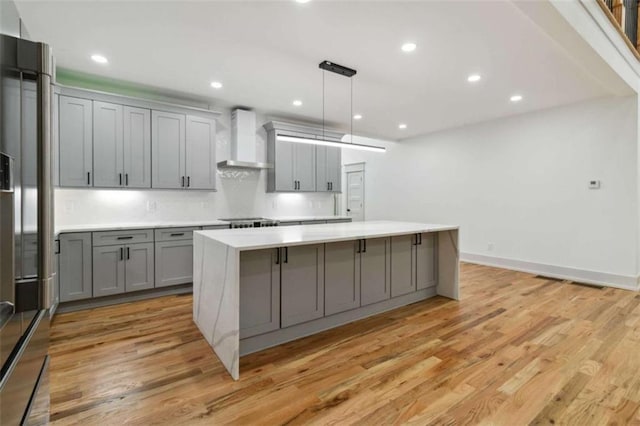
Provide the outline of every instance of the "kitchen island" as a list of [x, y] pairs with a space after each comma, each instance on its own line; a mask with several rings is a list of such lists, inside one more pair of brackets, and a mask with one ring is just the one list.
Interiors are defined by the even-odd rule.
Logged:
[[234, 379], [239, 379], [239, 360], [240, 356], [438, 295], [459, 300], [459, 276], [458, 226], [386, 221], [372, 221], [318, 225], [201, 231], [194, 231], [193, 316], [196, 325]]

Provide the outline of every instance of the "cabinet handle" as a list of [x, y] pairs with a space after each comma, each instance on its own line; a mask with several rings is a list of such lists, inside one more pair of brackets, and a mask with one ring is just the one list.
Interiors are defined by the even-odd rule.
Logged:
[[117, 240], [126, 240], [133, 239], [133, 236], [119, 236], [118, 235]]
[[60, 254], [61, 252], [61, 247], [60, 240], [58, 239], [56, 240], [55, 241], [56, 245], [56, 249], [54, 253], [55, 254]]
[[190, 187], [190, 176], [188, 176], [187, 179], [187, 187]]
[[418, 234], [418, 245], [422, 245], [422, 234]]
[[122, 173], [119, 173], [119, 185], [122, 186], [123, 184], [123, 178]]
[[329, 189], [332, 190], [333, 189], [332, 184], [334, 183], [330, 182], [329, 183]]
[[169, 235], [173, 237], [176, 236], [183, 236], [184, 234], [184, 232], [180, 233], [172, 233]]
[[275, 251], [276, 249], [276, 259], [275, 264], [278, 265], [280, 264], [280, 248], [276, 248]]
[[130, 258], [130, 249], [128, 246], [126, 249], [126, 257], [128, 261]]
[[91, 184], [90, 175], [91, 172], [87, 172], [87, 185], [90, 185]]
[[185, 187], [185, 178], [186, 177], [182, 176], [181, 181], [181, 186], [184, 187]]
[[366, 239], [361, 240], [363, 241], [363, 251], [361, 252], [366, 253], [367, 249], [366, 243]]
[[282, 263], [288, 263], [288, 247], [284, 247], [285, 254], [284, 255], [284, 262]]
[[327, 190], [330, 190], [330, 182], [327, 182]]
[[128, 172], [127, 174], [126, 172], [125, 177], [125, 186], [129, 186]]
[[120, 251], [120, 261], [124, 260], [124, 256], [123, 254], [124, 250], [121, 246]]

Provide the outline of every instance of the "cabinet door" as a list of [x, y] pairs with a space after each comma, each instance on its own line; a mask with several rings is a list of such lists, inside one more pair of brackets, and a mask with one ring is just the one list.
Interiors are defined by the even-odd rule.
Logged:
[[423, 289], [437, 285], [437, 234], [431, 233], [424, 233], [419, 236], [418, 244], [415, 246], [416, 254], [416, 289]]
[[53, 287], [50, 301], [51, 305], [54, 309], [59, 304], [60, 300], [60, 283], [59, 276], [60, 278], [59, 269], [59, 258], [60, 260], [59, 251], [59, 247], [60, 241], [56, 239], [55, 244], [58, 248], [54, 249], [54, 253], [52, 262]]
[[155, 243], [155, 287], [163, 287], [193, 282], [193, 244], [192, 240], [182, 240], [178, 241], [164, 241]]
[[93, 101], [93, 147], [94, 165], [93, 169], [94, 173], [94, 187], [121, 187], [124, 183], [123, 150], [123, 107], [119, 105], [97, 101]]
[[295, 144], [290, 142], [282, 142], [275, 140], [275, 171], [275, 191], [294, 191], [296, 187], [295, 183], [294, 166], [294, 160]]
[[92, 187], [92, 162], [93, 158], [92, 149], [92, 101], [64, 96], [59, 96], [59, 149], [60, 185], [72, 187]]
[[378, 238], [365, 240], [365, 245], [360, 256], [361, 305], [363, 306], [389, 299], [391, 294], [390, 289], [390, 265], [391, 261], [390, 252], [390, 238]]
[[317, 145], [316, 148], [316, 192], [326, 192], [330, 191], [330, 186], [329, 179], [327, 173], [328, 169], [327, 164], [327, 152], [330, 147]]
[[281, 271], [281, 326], [286, 327], [319, 318], [324, 315], [324, 257], [324, 245], [306, 245], [283, 248]]
[[128, 292], [154, 288], [154, 243], [130, 244], [125, 247], [125, 291]]
[[59, 257], [59, 277], [60, 301], [63, 302], [91, 298], [92, 296], [92, 264], [91, 241], [91, 233], [69, 233], [59, 235], [60, 252]]
[[316, 171], [315, 146], [310, 144], [304, 144], [296, 143], [294, 153], [294, 177], [298, 182], [298, 190], [301, 191], [314, 192], [316, 189]]
[[414, 242], [416, 237], [413, 235], [406, 235], [391, 237], [391, 295], [394, 297], [410, 293], [416, 290], [414, 274], [415, 269], [414, 260]]
[[325, 244], [325, 264], [324, 268], [325, 284], [325, 315], [330, 315], [360, 307], [360, 302], [361, 290], [359, 276], [359, 263], [360, 259], [358, 251], [359, 241], [348, 241], [344, 242], [329, 243]]
[[125, 269], [124, 246], [103, 246], [93, 248], [93, 296], [96, 297], [124, 293], [125, 289]]
[[168, 112], [152, 111], [152, 187], [157, 188], [170, 189], [183, 188], [185, 177], [185, 116]]
[[278, 249], [266, 249], [262, 250], [244, 251], [240, 253], [240, 339], [276, 330], [280, 328], [280, 269]]
[[151, 188], [151, 114], [150, 110], [125, 106], [123, 111], [124, 117], [124, 121], [123, 125], [124, 129], [123, 143], [124, 149], [124, 160], [125, 186], [135, 188]]
[[214, 120], [206, 119], [193, 116], [187, 116], [186, 127], [186, 165], [187, 187], [191, 189], [205, 189], [214, 190], [216, 185], [216, 174], [217, 170], [216, 159], [216, 145], [215, 141], [216, 125]]
[[326, 162], [326, 178], [329, 183], [329, 187], [331, 192], [341, 192], [341, 148], [331, 147], [327, 147]]

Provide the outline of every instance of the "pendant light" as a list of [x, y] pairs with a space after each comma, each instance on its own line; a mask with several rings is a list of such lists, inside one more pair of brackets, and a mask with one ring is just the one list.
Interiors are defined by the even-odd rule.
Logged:
[[293, 135], [280, 134], [276, 137], [278, 141], [287, 142], [318, 145], [377, 152], [385, 152], [387, 148], [378, 146], [362, 144], [353, 143], [353, 80], [351, 80], [350, 120], [351, 128], [350, 134], [351, 142], [345, 142], [326, 139], [324, 134], [325, 122], [325, 107], [324, 109], [325, 94], [324, 73], [328, 71], [351, 78], [355, 75], [357, 71], [325, 60], [318, 65], [323, 71], [323, 112], [322, 125], [323, 133], [321, 139], [304, 137]]

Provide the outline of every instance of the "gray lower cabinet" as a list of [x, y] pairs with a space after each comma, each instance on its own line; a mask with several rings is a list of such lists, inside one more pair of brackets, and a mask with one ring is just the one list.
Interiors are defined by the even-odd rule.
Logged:
[[324, 267], [325, 289], [325, 315], [330, 315], [360, 307], [361, 290], [360, 273], [360, 248], [362, 243], [359, 241], [345, 241], [325, 244], [325, 260]]
[[415, 270], [414, 263], [414, 242], [417, 236], [413, 235], [404, 235], [391, 237], [391, 296], [394, 297], [410, 293], [416, 291], [416, 285], [414, 275]]
[[391, 261], [390, 254], [391, 238], [376, 238], [363, 241], [364, 246], [360, 255], [361, 306], [363, 306], [389, 299], [391, 295]]
[[245, 338], [280, 329], [280, 248], [274, 249], [257, 250], [241, 252], [240, 257], [240, 338]]
[[286, 327], [319, 318], [324, 317], [324, 244], [317, 244], [282, 248], [281, 281], [281, 326]]
[[92, 240], [91, 233], [66, 233], [59, 236], [59, 269], [58, 273], [60, 300], [62, 302], [91, 298], [92, 294]]
[[155, 287], [163, 287], [193, 282], [193, 239], [188, 240], [166, 241], [157, 241], [155, 244], [156, 251], [155, 256], [155, 270], [156, 282]]
[[101, 246], [93, 248], [93, 273], [94, 277], [93, 284], [93, 296], [97, 297], [124, 293], [125, 289], [125, 272], [124, 245], [118, 246]]
[[437, 283], [437, 242], [438, 234], [430, 233], [418, 234], [418, 240], [416, 246], [416, 286], [418, 290], [435, 286]]
[[93, 248], [93, 296], [97, 297], [153, 288], [154, 284], [154, 271], [153, 267], [154, 253], [153, 243], [142, 243], [138, 244], [111, 246], [99, 246]]

